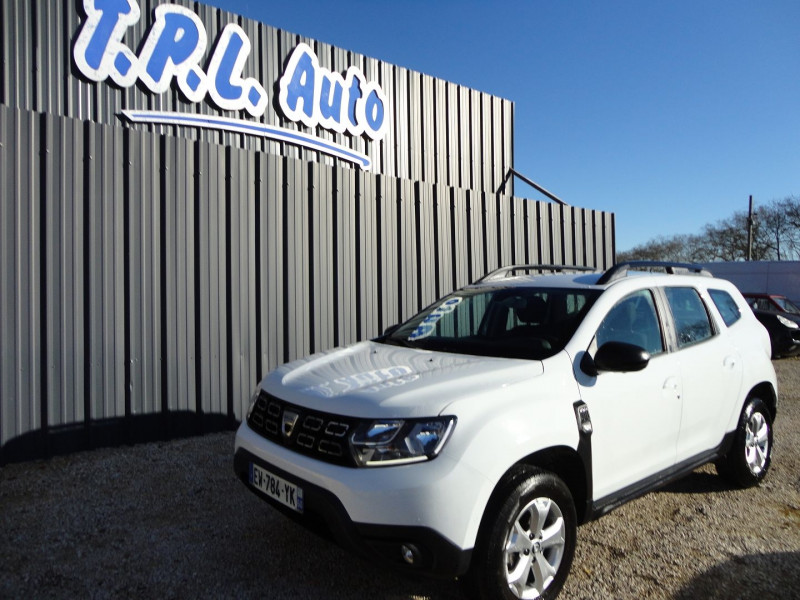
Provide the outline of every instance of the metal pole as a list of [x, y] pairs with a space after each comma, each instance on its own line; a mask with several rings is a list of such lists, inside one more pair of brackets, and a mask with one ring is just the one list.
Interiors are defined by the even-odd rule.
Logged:
[[753, 197], [751, 194], [749, 197], [748, 230], [747, 257], [747, 261], [752, 261], [753, 232], [754, 221], [753, 214]]
[[508, 173], [502, 184], [501, 189], [503, 189], [510, 174], [514, 175], [550, 199], [561, 205], [568, 205], [558, 197], [539, 185], [512, 168], [509, 168]]

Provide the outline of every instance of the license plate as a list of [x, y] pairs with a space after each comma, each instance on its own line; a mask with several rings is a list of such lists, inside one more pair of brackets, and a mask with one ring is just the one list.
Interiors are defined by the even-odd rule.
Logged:
[[294, 510], [302, 513], [304, 509], [303, 494], [303, 489], [271, 473], [255, 464], [251, 463], [249, 473], [249, 480], [252, 485], [270, 497]]

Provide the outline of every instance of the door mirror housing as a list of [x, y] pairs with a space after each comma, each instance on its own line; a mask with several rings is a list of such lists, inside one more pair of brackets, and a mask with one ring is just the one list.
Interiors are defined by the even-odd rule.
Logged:
[[400, 326], [400, 324], [395, 324], [385, 329], [381, 337], [387, 337], [394, 333]]
[[611, 341], [602, 345], [596, 352], [594, 357], [586, 353], [581, 361], [581, 369], [589, 375], [596, 376], [601, 372], [634, 372], [643, 370], [649, 363], [651, 356], [645, 349], [637, 345], [616, 341]]

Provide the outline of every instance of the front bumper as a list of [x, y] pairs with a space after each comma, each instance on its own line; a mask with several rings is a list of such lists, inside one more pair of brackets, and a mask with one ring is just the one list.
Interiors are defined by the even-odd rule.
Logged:
[[787, 328], [774, 335], [772, 342], [772, 349], [773, 357], [792, 357], [800, 355], [800, 330], [796, 329], [789, 329]]
[[[470, 518], [470, 512], [457, 507], [465, 502], [463, 494], [450, 488], [457, 477], [441, 457], [427, 463], [397, 467], [358, 469], [331, 465], [293, 453], [262, 438], [243, 423], [237, 434], [234, 468], [238, 477], [250, 490], [288, 517], [356, 554], [369, 559], [380, 558], [383, 562], [409, 570], [450, 577], [466, 573], [473, 549], [461, 547], [431, 525], [439, 518], [445, 517], [445, 525], [456, 526], [459, 519]], [[275, 501], [250, 484], [249, 475], [251, 462], [303, 489], [304, 513], [299, 513]], [[413, 554], [413, 563], [406, 561], [410, 549]]]

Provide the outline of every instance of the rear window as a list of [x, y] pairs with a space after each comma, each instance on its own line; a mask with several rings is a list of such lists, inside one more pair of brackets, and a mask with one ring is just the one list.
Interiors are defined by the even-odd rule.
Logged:
[[741, 312], [736, 302], [731, 295], [722, 290], [716, 290], [710, 289], [709, 293], [714, 303], [721, 315], [725, 324], [729, 327], [741, 318]]
[[672, 288], [665, 288], [665, 292], [675, 323], [678, 346], [682, 348], [701, 342], [713, 336], [713, 329], [704, 303], [695, 289], [686, 287], [676, 287]]

